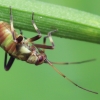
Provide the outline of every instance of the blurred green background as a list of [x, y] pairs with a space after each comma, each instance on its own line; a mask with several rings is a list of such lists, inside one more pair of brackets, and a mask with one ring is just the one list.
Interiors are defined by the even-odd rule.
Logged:
[[[64, 79], [53, 70], [48, 64], [44, 64], [39, 66], [32, 65], [22, 61], [16, 60], [12, 67], [10, 71], [6, 72], [3, 67], [4, 65], [4, 52], [1, 48], [0, 51], [0, 63], [1, 61], [0, 68], [0, 100], [100, 100], [100, 96], [99, 94], [97, 95], [87, 92], [76, 87], [72, 84]], [[46, 53], [48, 57], [49, 60], [54, 61], [65, 62], [69, 62], [85, 60], [93, 58], [96, 58], [97, 60], [93, 62], [86, 63], [77, 65], [68, 65], [64, 66], [60, 65], [55, 65], [56, 67], [73, 81], [81, 86], [86, 88], [100, 93], [100, 76], [99, 72], [100, 68], [100, 45], [91, 43], [74, 40], [55, 37], [53, 35], [53, 39], [55, 44], [55, 49], [53, 50], [47, 50]], [[90, 0], [92, 1], [83, 0], [40, 0], [42, 1], [50, 3], [69, 7], [81, 10], [95, 14], [100, 15], [100, 1], [98, 0]], [[23, 31], [25, 36], [27, 37], [31, 37], [37, 35], [31, 32]], [[43, 40], [43, 38], [40, 39], [40, 40], [36, 42], [42, 44]], [[48, 44], [50, 44], [49, 42], [48, 40]]]

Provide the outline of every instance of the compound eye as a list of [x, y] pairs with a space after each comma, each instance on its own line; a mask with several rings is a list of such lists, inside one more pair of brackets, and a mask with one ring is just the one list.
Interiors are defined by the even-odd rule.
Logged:
[[40, 56], [39, 58], [39, 62], [42, 62], [43, 60], [43, 56]]
[[43, 63], [44, 59], [43, 56], [39, 56], [37, 62], [36, 61], [35, 65], [39, 65]]

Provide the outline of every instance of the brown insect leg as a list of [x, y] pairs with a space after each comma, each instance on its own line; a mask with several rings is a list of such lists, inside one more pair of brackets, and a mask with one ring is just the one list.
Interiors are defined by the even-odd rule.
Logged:
[[39, 44], [33, 44], [38, 48], [49, 49], [53, 49], [52, 46], [50, 46]]
[[[53, 49], [54, 48], [54, 44], [53, 40], [51, 36], [51, 34], [57, 31], [58, 30], [53, 30], [55, 31], [50, 31], [47, 36], [44, 37], [43, 44], [32, 44], [35, 45], [39, 50], [39, 48], [43, 48], [43, 51], [41, 52], [44, 52], [44, 49]], [[52, 45], [52, 46], [45, 45], [46, 43], [46, 38], [49, 38]]]
[[41, 38], [41, 33], [37, 27], [34, 21], [34, 17], [33, 19], [34, 13], [32, 13], [32, 24], [34, 28], [38, 34], [39, 35], [37, 35], [34, 37], [27, 39], [27, 42], [32, 42], [37, 40]]
[[5, 70], [8, 71], [11, 67], [15, 59], [13, 56], [10, 56], [10, 58], [7, 64], [7, 52], [5, 52], [4, 65]]
[[[5, 52], [4, 65], [5, 70], [8, 71], [11, 67], [15, 59], [13, 56], [10, 56], [10, 58], [7, 64], [7, 52]], [[14, 40], [15, 40], [15, 36], [13, 24], [13, 21], [12, 10], [10, 6], [10, 23], [11, 31], [13, 39]]]
[[12, 8], [10, 6], [10, 21], [11, 31], [13, 39], [14, 40], [15, 40], [15, 36], [13, 24], [13, 17], [12, 12]]
[[[54, 31], [50, 31], [47, 36], [44, 37], [43, 43], [45, 46], [46, 42], [46, 40], [48, 37], [52, 45], [50, 49], [55, 49], [54, 48], [54, 44], [53, 40], [51, 36], [51, 34], [57, 31], [58, 30], [52, 30]], [[50, 48], [46, 47], [42, 50], [45, 52], [45, 49], [49, 49]]]
[[[51, 36], [51, 34], [57, 31], [58, 30], [53, 30], [55, 31], [50, 31], [47, 36], [44, 37], [43, 44], [32, 44], [35, 45], [40, 52], [44, 52], [45, 49], [53, 49], [54, 48], [54, 44], [53, 40]], [[49, 38], [52, 45], [52, 46], [45, 45], [46, 43], [46, 38]], [[43, 48], [43, 51], [39, 49], [39, 48]]]

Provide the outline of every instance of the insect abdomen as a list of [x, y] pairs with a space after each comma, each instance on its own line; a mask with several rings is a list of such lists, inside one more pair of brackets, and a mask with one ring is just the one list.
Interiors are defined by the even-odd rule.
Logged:
[[[16, 42], [14, 42], [10, 27], [11, 26], [7, 23], [2, 21], [0, 21], [0, 46], [8, 53], [14, 57], [18, 59], [26, 61], [30, 55], [31, 53], [31, 51], [26, 48], [23, 49], [25, 50], [22, 50], [24, 46], [23, 47], [22, 45], [20, 50], [16, 50]], [[14, 38], [18, 37], [18, 34], [15, 32], [14, 32], [16, 37]], [[21, 50], [23, 51], [20, 51]]]
[[4, 50], [10, 54], [14, 53], [15, 51], [15, 44], [13, 40], [12, 35], [10, 28], [10, 26], [5, 22], [1, 21], [0, 24], [0, 45]]

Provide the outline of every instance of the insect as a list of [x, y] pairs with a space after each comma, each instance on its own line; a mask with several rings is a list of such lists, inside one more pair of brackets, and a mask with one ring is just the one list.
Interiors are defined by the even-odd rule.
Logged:
[[[20, 34], [17, 33], [14, 29], [13, 23], [13, 19], [12, 10], [10, 6], [10, 24], [6, 23], [7, 22], [0, 21], [0, 45], [5, 51], [4, 67], [7, 72], [11, 67], [15, 59], [16, 58], [20, 60], [25, 61], [28, 63], [32, 64], [39, 65], [43, 63], [47, 63], [48, 64], [59, 74], [64, 78], [69, 81], [76, 86], [80, 88], [89, 92], [91, 92], [97, 94], [98, 94], [98, 93], [84, 88], [78, 85], [68, 78], [56, 68], [53, 64], [63, 64], [61, 65], [76, 64], [84, 63], [87, 62], [92, 61], [95, 59], [88, 60], [77, 62], [70, 62], [72, 63], [64, 62], [66, 63], [60, 62], [52, 62], [47, 59], [47, 55], [45, 53], [45, 49], [52, 49], [54, 48], [54, 44], [51, 34], [57, 31], [58, 30], [54, 30], [47, 33], [49, 34], [43, 38], [43, 44], [36, 44], [33, 42], [41, 38], [41, 33], [37, 27], [34, 21], [34, 17], [33, 19], [34, 13], [32, 13], [32, 24], [38, 34], [35, 36], [31, 38], [27, 38], [23, 37], [23, 34], [21, 30], [20, 29]], [[46, 45], [46, 39], [49, 38], [51, 45], [51, 46]], [[8, 62], [7, 61], [7, 54], [11, 55], [10, 56], [10, 58]]]

